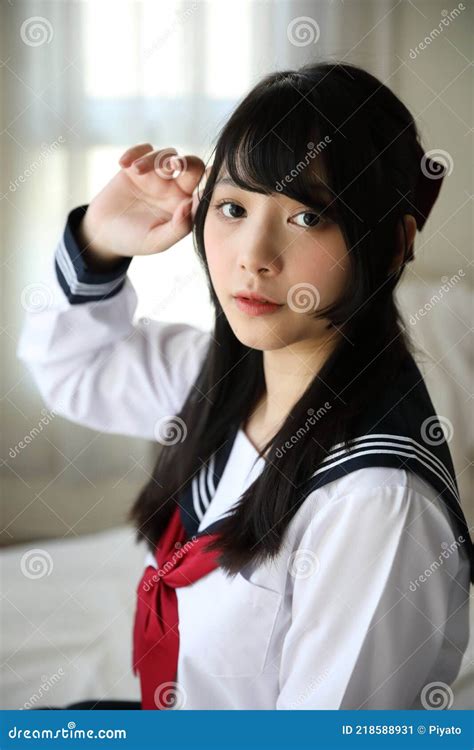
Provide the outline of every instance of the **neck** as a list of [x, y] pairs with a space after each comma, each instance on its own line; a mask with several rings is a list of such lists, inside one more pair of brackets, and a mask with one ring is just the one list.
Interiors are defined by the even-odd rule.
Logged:
[[282, 425], [295, 403], [299, 400], [309, 385], [320, 371], [337, 344], [341, 334], [332, 332], [324, 341], [304, 340], [277, 350], [263, 351], [263, 362], [265, 381], [265, 392], [250, 416], [261, 425], [265, 425], [271, 430]]

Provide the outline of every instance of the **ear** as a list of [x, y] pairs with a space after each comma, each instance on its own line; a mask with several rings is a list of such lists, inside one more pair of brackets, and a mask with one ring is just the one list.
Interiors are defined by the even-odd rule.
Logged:
[[[413, 248], [417, 227], [416, 221], [413, 215], [409, 214], [405, 214], [402, 219], [405, 227], [406, 239], [408, 249], [407, 260], [413, 259]], [[400, 221], [397, 226], [397, 252], [389, 272], [397, 271], [400, 267], [403, 261], [405, 253], [405, 235], [403, 229], [402, 222]]]

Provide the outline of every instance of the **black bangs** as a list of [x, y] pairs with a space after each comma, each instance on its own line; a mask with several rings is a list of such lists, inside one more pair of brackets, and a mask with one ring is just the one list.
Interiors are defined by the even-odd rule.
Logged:
[[[316, 110], [291, 83], [280, 82], [268, 88], [247, 107], [245, 100], [219, 136], [214, 163], [216, 180], [222, 177], [229, 177], [235, 185], [243, 189], [264, 194], [279, 193], [319, 211], [326, 210], [332, 218], [336, 217], [337, 200], [330, 184], [331, 165], [328, 146], [331, 142], [329, 130], [325, 133]], [[276, 85], [280, 91], [275, 92]]]

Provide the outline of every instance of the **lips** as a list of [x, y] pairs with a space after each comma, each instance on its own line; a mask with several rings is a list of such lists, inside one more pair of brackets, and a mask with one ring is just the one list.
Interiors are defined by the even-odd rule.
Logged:
[[274, 303], [264, 299], [255, 297], [256, 298], [251, 298], [240, 295], [239, 296], [238, 294], [237, 299], [258, 304], [266, 304], [274, 306], [275, 305], [279, 303]]
[[249, 292], [239, 292], [235, 295], [235, 298], [263, 304], [268, 304], [281, 306], [282, 305], [275, 300], [266, 296], [255, 293]]
[[243, 313], [251, 317], [278, 313], [280, 309], [283, 305], [266, 301], [259, 301], [258, 299], [241, 296], [235, 296], [234, 298], [237, 308]]

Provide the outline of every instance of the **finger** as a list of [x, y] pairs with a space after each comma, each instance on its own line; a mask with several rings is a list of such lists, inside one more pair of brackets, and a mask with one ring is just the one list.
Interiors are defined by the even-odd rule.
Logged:
[[153, 151], [153, 146], [149, 143], [144, 143], [132, 147], [126, 150], [122, 155], [119, 160], [119, 164], [122, 166], [127, 167], [136, 159], [144, 155], [150, 151]]
[[186, 193], [190, 196], [199, 183], [205, 171], [205, 164], [198, 156], [192, 155], [179, 156], [170, 160], [172, 166], [176, 166], [176, 168], [179, 172], [175, 178], [176, 184]]
[[176, 232], [185, 227], [187, 230], [186, 234], [190, 230], [192, 222], [192, 214], [193, 198], [190, 198], [183, 200], [175, 210], [171, 219], [171, 223]]
[[173, 167], [170, 166], [170, 157], [177, 154], [176, 148], [171, 147], [153, 151], [138, 159], [132, 165], [134, 170], [141, 174], [145, 174], [153, 169], [157, 175], [169, 179], [173, 172]]
[[170, 220], [152, 229], [148, 234], [146, 240], [147, 252], [159, 252], [170, 247], [189, 234], [192, 228], [192, 223], [190, 210], [192, 199], [184, 199], [175, 210]]

